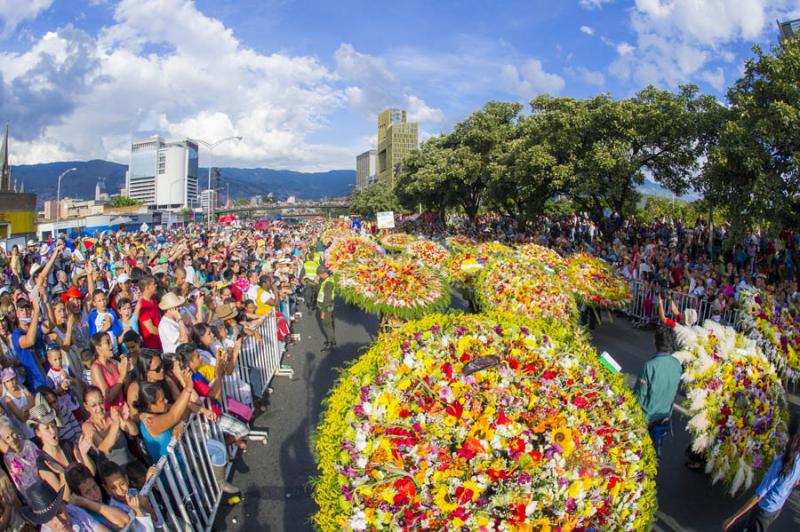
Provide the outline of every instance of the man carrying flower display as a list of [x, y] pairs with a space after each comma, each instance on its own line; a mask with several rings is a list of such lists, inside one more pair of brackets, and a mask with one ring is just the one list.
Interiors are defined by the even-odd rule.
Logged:
[[335, 293], [333, 279], [329, 276], [329, 272], [324, 266], [320, 266], [317, 271], [320, 282], [318, 295], [316, 300], [322, 331], [326, 340], [322, 350], [325, 351], [333, 351], [336, 346], [333, 312]]
[[657, 457], [661, 458], [662, 442], [665, 433], [671, 431], [671, 420], [673, 404], [679, 388], [681, 373], [681, 363], [671, 355], [671, 342], [667, 331], [663, 329], [657, 329], [655, 333], [655, 342], [656, 352], [654, 356], [643, 364], [637, 384], [635, 392], [638, 398], [638, 402], [644, 411], [648, 421], [648, 430], [655, 446]]

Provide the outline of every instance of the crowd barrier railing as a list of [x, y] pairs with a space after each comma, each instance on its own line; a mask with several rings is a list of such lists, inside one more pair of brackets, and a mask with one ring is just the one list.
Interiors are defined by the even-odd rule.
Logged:
[[[226, 479], [239, 448], [234, 444], [225, 446], [225, 437], [218, 423], [210, 420], [204, 416], [192, 415], [187, 423], [182, 439], [173, 438], [168, 445], [166, 454], [156, 462], [158, 473], [149, 479], [140, 492], [148, 498], [154, 511], [153, 520], [158, 530], [181, 532], [206, 532], [211, 530], [222, 498], [220, 481]], [[222, 412], [231, 415], [229, 398], [253, 409], [255, 400], [269, 391], [272, 378], [276, 375], [293, 376], [293, 369], [280, 363], [285, 348], [277, 338], [276, 314], [274, 308], [257, 329], [260, 338], [249, 336], [244, 340], [237, 363], [231, 375], [223, 377], [222, 398]], [[215, 440], [226, 452], [224, 464], [213, 465], [209, 451], [209, 440]], [[251, 430], [247, 438], [267, 440], [269, 433]], [[210, 400], [206, 399], [206, 406], [210, 408]]]
[[[708, 319], [712, 319], [740, 331], [739, 309], [735, 306], [726, 307], [719, 315], [713, 315], [711, 302], [702, 297], [686, 293], [671, 291], [671, 297], [677, 308], [679, 313], [683, 314], [689, 308], [696, 310], [698, 314], [698, 323], [702, 323]], [[658, 307], [657, 298], [659, 288], [651, 283], [639, 280], [630, 281], [632, 300], [625, 313], [639, 325], [647, 325], [655, 322], [658, 318]], [[674, 318], [671, 306], [665, 303], [664, 311], [667, 317]]]

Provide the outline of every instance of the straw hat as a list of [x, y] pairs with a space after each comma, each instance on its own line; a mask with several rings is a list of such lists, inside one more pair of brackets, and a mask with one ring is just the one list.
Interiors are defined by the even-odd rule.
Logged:
[[239, 314], [231, 305], [227, 304], [221, 304], [215, 309], [214, 318], [217, 320], [223, 321], [234, 318]]
[[160, 309], [166, 311], [175, 308], [183, 306], [185, 302], [185, 299], [171, 292], [169, 292], [163, 296], [160, 301], [159, 306]]

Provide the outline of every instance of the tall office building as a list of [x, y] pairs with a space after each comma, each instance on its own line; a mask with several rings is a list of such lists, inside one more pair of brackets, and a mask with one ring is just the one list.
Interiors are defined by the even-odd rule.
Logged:
[[417, 123], [407, 123], [407, 111], [398, 109], [390, 108], [381, 112], [378, 116], [378, 131], [377, 172], [379, 180], [393, 187], [400, 170], [400, 165], [407, 154], [412, 150], [417, 148], [419, 135]]
[[365, 152], [357, 156], [356, 167], [356, 189], [362, 189], [376, 182], [377, 178], [377, 150], [373, 149]]
[[197, 203], [198, 197], [198, 145], [190, 140], [164, 142], [159, 135], [132, 142], [131, 157], [126, 179], [126, 186], [129, 197], [139, 200], [155, 209], [174, 209], [191, 207]]

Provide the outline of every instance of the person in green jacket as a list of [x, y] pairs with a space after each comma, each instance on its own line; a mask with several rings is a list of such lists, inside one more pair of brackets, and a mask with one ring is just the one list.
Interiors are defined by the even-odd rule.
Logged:
[[304, 287], [304, 294], [306, 305], [310, 311], [316, 311], [316, 302], [319, 287], [317, 271], [320, 265], [320, 257], [318, 253], [310, 253], [303, 265], [303, 275], [302, 280]]
[[671, 353], [669, 332], [663, 328], [657, 328], [655, 335], [656, 354], [643, 364], [636, 386], [635, 392], [639, 404], [643, 409], [648, 422], [648, 430], [655, 447], [657, 456], [661, 458], [662, 448], [662, 441], [665, 433], [671, 430], [671, 423], [672, 409], [679, 387], [681, 375], [681, 364]]
[[336, 347], [333, 312], [334, 308], [335, 290], [333, 280], [325, 266], [320, 266], [317, 271], [317, 275], [320, 280], [319, 290], [316, 302], [320, 320], [321, 328], [326, 340], [322, 351], [333, 351]]

